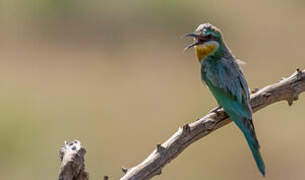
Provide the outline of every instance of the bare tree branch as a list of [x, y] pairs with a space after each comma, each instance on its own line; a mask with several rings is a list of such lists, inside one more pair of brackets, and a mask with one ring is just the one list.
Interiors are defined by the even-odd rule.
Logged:
[[86, 151], [83, 147], [82, 149], [80, 142], [76, 140], [73, 141], [69, 143], [65, 142], [64, 146], [62, 147], [60, 151], [61, 167], [59, 176], [59, 180], [89, 180], [89, 176], [87, 172], [85, 171], [84, 156], [86, 152]]
[[[67, 143], [66, 140], [63, 146], [60, 150], [61, 167], [60, 169], [59, 180], [89, 180], [89, 175], [85, 170], [85, 161], [84, 156], [86, 152], [86, 151], [81, 145], [80, 141], [76, 140]], [[104, 176], [104, 180], [109, 180], [109, 176]]]
[[[176, 158], [182, 151], [195, 141], [224, 126], [232, 121], [228, 117], [224, 111], [216, 108], [205, 116], [193, 123], [184, 125], [183, 128], [179, 128], [177, 132], [165, 142], [162, 144], [158, 144], [156, 149], [142, 162], [136, 166], [129, 169], [123, 168], [123, 172], [126, 173], [120, 180], [146, 180], [161, 174], [161, 169], [172, 160]], [[298, 95], [305, 90], [305, 70], [301, 71], [297, 68], [297, 72], [289, 77], [284, 79], [277, 83], [267, 86], [251, 95], [251, 105], [254, 113], [255, 112], [269, 105], [279, 101], [286, 100], [290, 106], [293, 102], [293, 101], [298, 99]]]

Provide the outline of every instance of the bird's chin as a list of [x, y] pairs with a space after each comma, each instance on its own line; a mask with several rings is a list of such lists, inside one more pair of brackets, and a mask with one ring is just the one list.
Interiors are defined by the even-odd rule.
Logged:
[[214, 52], [218, 46], [216, 43], [204, 43], [202, 44], [196, 45], [195, 48], [196, 51], [196, 55], [199, 61], [200, 61], [208, 56]]

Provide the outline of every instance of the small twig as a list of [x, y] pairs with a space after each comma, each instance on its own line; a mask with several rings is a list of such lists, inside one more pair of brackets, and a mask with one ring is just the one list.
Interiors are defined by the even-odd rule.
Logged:
[[[129, 169], [125, 172], [126, 174], [120, 180], [144, 180], [149, 179], [161, 173], [161, 169], [172, 160], [176, 158], [181, 152], [191, 144], [212, 132], [222, 127], [231, 122], [231, 121], [226, 114], [221, 108], [217, 108], [200, 119], [179, 129], [172, 137], [162, 144], [157, 145], [157, 148], [141, 163], [136, 166]], [[297, 100], [300, 93], [305, 91], [305, 71], [298, 70], [292, 76], [285, 78], [279, 82], [265, 87], [251, 95], [251, 105], [254, 113], [255, 112], [269, 105], [279, 101], [286, 100], [290, 106], [293, 101]]]
[[125, 173], [127, 173], [128, 169], [124, 167], [121, 167], [121, 170]]

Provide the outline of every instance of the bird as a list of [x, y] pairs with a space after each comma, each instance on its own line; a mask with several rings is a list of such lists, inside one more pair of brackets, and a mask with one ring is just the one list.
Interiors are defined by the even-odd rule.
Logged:
[[247, 82], [239, 65], [238, 61], [231, 52], [225, 42], [221, 30], [209, 23], [205, 23], [199, 25], [194, 32], [186, 34], [185, 37], [190, 37], [194, 38], [194, 42], [186, 47], [185, 51], [191, 48], [195, 48], [195, 53], [201, 65], [201, 78], [214, 96], [220, 108], [223, 108], [228, 115], [243, 133], [254, 158], [257, 166], [262, 175], [265, 176], [265, 166], [260, 150], [260, 146], [255, 131], [252, 119], [252, 111], [250, 103], [250, 94]]

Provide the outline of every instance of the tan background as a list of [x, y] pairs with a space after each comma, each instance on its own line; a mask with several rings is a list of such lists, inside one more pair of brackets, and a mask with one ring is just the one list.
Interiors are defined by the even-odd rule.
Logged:
[[[122, 176], [121, 166], [130, 167], [140, 162], [152, 151], [156, 144], [165, 141], [181, 126], [205, 114], [217, 104], [200, 79], [200, 67], [192, 51], [183, 54], [182, 49], [191, 41], [180, 38], [183, 34], [194, 30], [199, 23], [210, 22], [222, 29], [229, 47], [237, 57], [248, 63], [243, 67], [250, 87], [262, 87], [294, 72], [297, 67], [304, 68], [305, 16], [305, 2], [301, 0], [255, 1], [238, 0], [234, 1], [190, 0], [186, 1], [162, 0], [127, 0], [123, 1], [89, 0], [1, 0], [0, 7], [0, 179], [15, 180], [19, 179], [30, 180], [36, 179], [53, 180], [58, 176], [59, 165], [58, 150], [65, 140], [79, 139], [87, 149], [86, 164], [92, 180], [101, 179], [103, 175], [108, 175], [113, 180]], [[256, 168], [245, 141], [237, 127], [231, 124], [195, 143], [163, 169], [163, 174], [155, 179], [172, 180], [201, 179], [263, 179]], [[291, 108], [284, 102], [268, 107], [254, 115], [256, 129], [267, 168], [267, 180], [305, 179], [305, 147], [304, 134], [305, 120], [304, 116], [305, 96], [303, 95]]]

